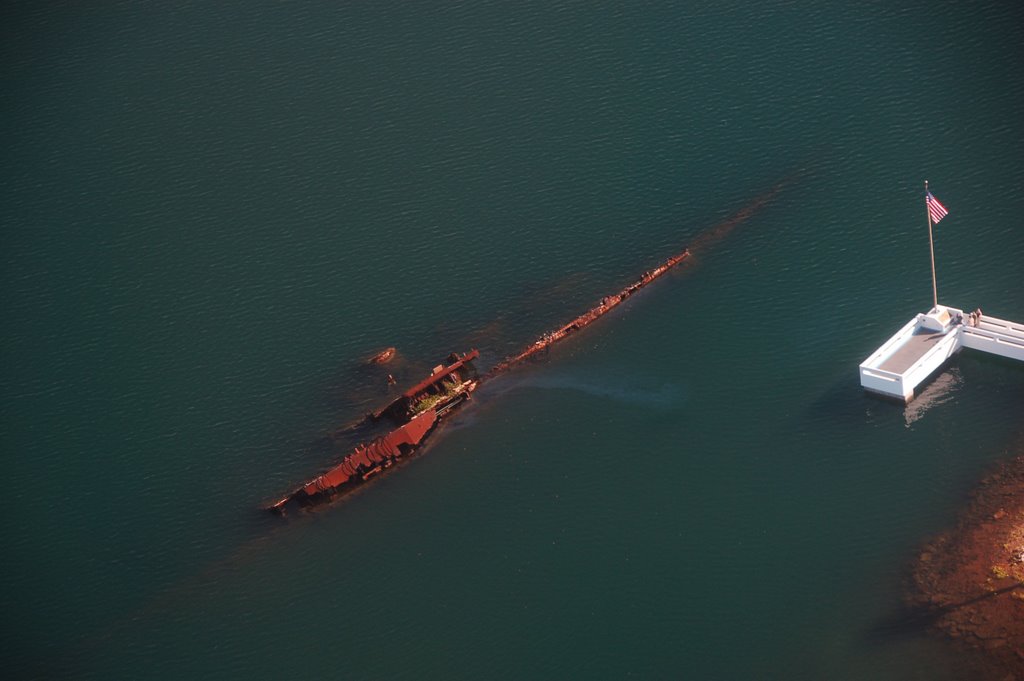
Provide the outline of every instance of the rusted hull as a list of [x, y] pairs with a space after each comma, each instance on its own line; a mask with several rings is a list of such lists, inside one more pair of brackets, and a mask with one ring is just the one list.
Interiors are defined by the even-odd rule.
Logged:
[[306, 505], [327, 499], [350, 490], [373, 476], [390, 467], [419, 447], [437, 424], [438, 416], [433, 410], [428, 410], [390, 433], [366, 445], [359, 445], [340, 463], [325, 473], [311, 480], [270, 507], [271, 511], [282, 512], [289, 502], [296, 502], [300, 505]]
[[402, 423], [398, 428], [366, 445], [359, 445], [338, 464], [326, 472], [307, 482], [269, 507], [271, 511], [283, 514], [289, 505], [307, 506], [348, 492], [409, 456], [420, 447], [441, 420], [467, 401], [479, 382], [470, 362], [478, 356], [478, 352], [473, 350], [463, 355], [452, 354], [447, 365], [436, 368], [430, 376], [403, 393], [402, 397], [374, 416], [376, 418], [387, 412]]
[[669, 259], [653, 270], [645, 272], [640, 278], [615, 295], [603, 298], [599, 304], [556, 330], [547, 333], [516, 355], [506, 358], [488, 371], [484, 378], [488, 379], [506, 371], [534, 355], [545, 350], [595, 321], [609, 312], [635, 293], [675, 267], [691, 254], [688, 249]]
[[373, 421], [388, 417], [397, 422], [402, 423], [416, 416], [424, 410], [430, 408], [436, 411], [444, 410], [451, 403], [461, 403], [463, 396], [476, 387], [475, 372], [470, 363], [479, 356], [479, 352], [474, 349], [461, 356], [455, 353], [449, 357], [447, 365], [440, 365], [433, 370], [431, 375], [407, 390], [394, 401], [379, 411], [371, 415]]

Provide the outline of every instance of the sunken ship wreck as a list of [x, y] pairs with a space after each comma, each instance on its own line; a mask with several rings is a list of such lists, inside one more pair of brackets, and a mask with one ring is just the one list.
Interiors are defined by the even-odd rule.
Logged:
[[[703, 251], [720, 241], [770, 203], [798, 175], [794, 174], [781, 180], [722, 221], [700, 233], [690, 246], [642, 275], [617, 293], [604, 297], [593, 307], [559, 327], [545, 333], [518, 353], [504, 359], [480, 376], [471, 363], [480, 356], [476, 349], [462, 355], [452, 353], [444, 364], [438, 365], [427, 378], [407, 390], [379, 411], [371, 413], [361, 424], [388, 421], [395, 426], [394, 430], [368, 444], [360, 444], [338, 464], [269, 506], [270, 510], [282, 515], [291, 505], [306, 506], [342, 495], [412, 455], [436, 429], [443, 419], [466, 402], [479, 385], [508, 372], [532, 359], [541, 356], [553, 346], [566, 340], [615, 309], [636, 293], [690, 259], [692, 250]], [[388, 348], [368, 359], [369, 363], [382, 364], [394, 358], [395, 348]]]
[[389, 420], [399, 427], [367, 444], [359, 444], [338, 464], [326, 472], [312, 479], [271, 505], [268, 510], [283, 515], [290, 506], [309, 506], [345, 494], [412, 455], [424, 442], [442, 420], [467, 401], [480, 382], [472, 361], [480, 356], [476, 349], [462, 355], [453, 352], [444, 363], [435, 367], [429, 376], [404, 392], [381, 410], [370, 415], [370, 421]]

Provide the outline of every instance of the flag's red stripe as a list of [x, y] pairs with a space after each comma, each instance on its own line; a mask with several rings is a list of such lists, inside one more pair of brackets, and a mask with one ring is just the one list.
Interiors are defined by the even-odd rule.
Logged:
[[938, 222], [948, 214], [948, 210], [929, 192], [926, 196], [926, 203], [933, 222]]

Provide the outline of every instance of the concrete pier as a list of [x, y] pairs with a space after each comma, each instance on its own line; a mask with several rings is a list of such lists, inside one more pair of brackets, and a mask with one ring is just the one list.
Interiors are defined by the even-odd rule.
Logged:
[[1024, 362], [1024, 325], [984, 315], [979, 312], [965, 314], [961, 309], [938, 305], [925, 315], [920, 313], [860, 364], [861, 387], [870, 392], [907, 402], [913, 398], [918, 387], [943, 367], [948, 359], [964, 348], [986, 352]]

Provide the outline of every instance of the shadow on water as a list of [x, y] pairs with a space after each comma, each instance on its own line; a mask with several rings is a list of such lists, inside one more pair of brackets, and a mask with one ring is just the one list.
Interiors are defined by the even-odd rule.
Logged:
[[855, 369], [854, 372], [845, 372], [843, 378], [836, 380], [807, 406], [807, 415], [811, 421], [826, 421], [838, 428], [852, 432], [859, 432], [867, 421], [879, 414], [895, 413], [903, 407], [902, 403], [868, 394], [861, 389]]
[[938, 374], [927, 383], [925, 388], [909, 403], [905, 404], [900, 400], [869, 393], [862, 389], [855, 373], [836, 381], [808, 406], [807, 414], [812, 420], [827, 421], [833, 425], [858, 433], [865, 423], [877, 419], [887, 420], [901, 413], [906, 427], [910, 428], [934, 409], [955, 399], [964, 382], [961, 371], [954, 365]]
[[877, 622], [865, 632], [865, 637], [872, 642], [880, 642], [897, 639], [902, 637], [919, 635], [932, 626], [943, 616], [965, 607], [992, 599], [1020, 588], [1024, 588], [1024, 582], [1019, 582], [961, 601], [941, 606], [909, 606]]
[[904, 411], [905, 422], [908, 429], [915, 422], [921, 419], [933, 408], [946, 403], [954, 399], [957, 391], [963, 383], [962, 375], [959, 369], [954, 366], [936, 376], [932, 380], [906, 407]]
[[855, 371], [835, 382], [811, 403], [807, 413], [810, 418], [818, 420], [829, 420], [832, 424], [857, 430], [867, 421], [879, 418], [886, 419], [901, 412], [906, 427], [911, 428], [933, 410], [956, 400], [961, 391], [970, 382], [967, 377], [973, 374], [988, 390], [1003, 390], [1007, 395], [1006, 399], [1020, 402], [1024, 383], [1019, 380], [1022, 368], [1019, 362], [1000, 357], [976, 354], [968, 350], [968, 354], [961, 354], [923, 383], [924, 387], [907, 405], [900, 400], [868, 393], [861, 388]]

